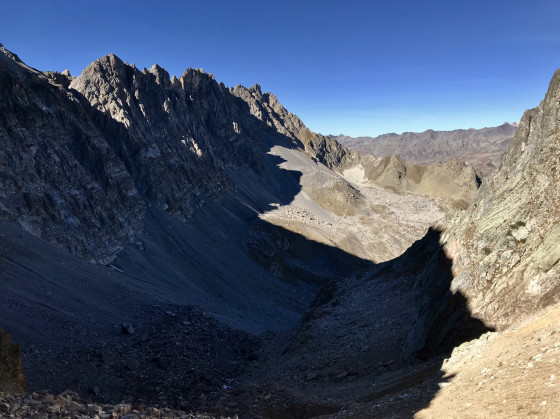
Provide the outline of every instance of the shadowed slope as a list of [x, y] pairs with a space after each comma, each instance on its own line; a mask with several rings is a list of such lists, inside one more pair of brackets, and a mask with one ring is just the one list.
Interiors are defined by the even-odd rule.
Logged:
[[[262, 357], [269, 358], [261, 365], [257, 365], [246, 380], [237, 397], [250, 403], [259, 400], [259, 410], [244, 404], [242, 412], [247, 417], [303, 418], [326, 417], [410, 417], [428, 405], [439, 389], [439, 384], [448, 380], [441, 371], [443, 360], [455, 347], [488, 331], [492, 330], [470, 314], [467, 301], [462, 294], [450, 292], [452, 262], [447, 256], [440, 242], [440, 231], [430, 229], [425, 237], [415, 243], [401, 256], [373, 267], [373, 273], [359, 274], [333, 282], [320, 291], [308, 312], [292, 335], [286, 340], [278, 339]], [[440, 299], [451, 298], [453, 313], [440, 309]]]

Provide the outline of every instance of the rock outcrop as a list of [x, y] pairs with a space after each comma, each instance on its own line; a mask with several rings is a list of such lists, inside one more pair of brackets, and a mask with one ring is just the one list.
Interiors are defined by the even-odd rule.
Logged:
[[[426, 333], [437, 322], [443, 339], [446, 332], [457, 327], [456, 323], [462, 316], [455, 308], [457, 295], [468, 302], [468, 309], [472, 316], [499, 330], [506, 328], [559, 302], [560, 278], [560, 213], [557, 207], [560, 196], [560, 176], [558, 169], [560, 162], [560, 137], [558, 133], [560, 116], [560, 70], [553, 77], [545, 98], [538, 107], [525, 112], [515, 135], [497, 171], [483, 182], [474, 200], [465, 212], [456, 215], [440, 226], [442, 233], [440, 242], [450, 263], [449, 268], [450, 277], [445, 285], [450, 291], [442, 298], [432, 298], [433, 290], [437, 285], [442, 270], [433, 260], [422, 272], [416, 286], [419, 294], [428, 298], [419, 310], [417, 320], [409, 338], [409, 343], [417, 349], [423, 346]], [[441, 319], [444, 312], [446, 319]]]
[[506, 326], [530, 313], [560, 301], [560, 267], [557, 263], [560, 259], [560, 212], [557, 204], [560, 198], [560, 137], [558, 133], [560, 116], [560, 72], [556, 72], [551, 82], [545, 98], [537, 108], [526, 111], [520, 123], [519, 128], [496, 173], [483, 183], [475, 199], [465, 214], [451, 221], [443, 238], [446, 243], [446, 250], [454, 261], [453, 269], [455, 274], [452, 290], [461, 290], [469, 299], [473, 312], [492, 324], [501, 327]]
[[125, 166], [97, 128], [86, 111], [87, 106], [77, 95], [60, 85], [53, 84], [41, 73], [29, 68], [2, 47], [0, 53], [0, 145], [0, 216], [18, 224], [25, 230], [46, 240], [65, 247], [75, 254], [93, 261], [107, 262], [128, 243], [133, 242], [135, 234], [142, 228], [142, 219], [145, 206]]
[[9, 335], [0, 328], [0, 392], [7, 392], [19, 394], [22, 394], [26, 392], [26, 385], [25, 378], [22, 372], [21, 357], [21, 348], [13, 343], [12, 342]]
[[[62, 417], [75, 419], [95, 417], [114, 418], [120, 418], [125, 417], [142, 419], [161, 418], [202, 419], [212, 419], [215, 417], [206, 414], [177, 410], [164, 407], [158, 407], [123, 403], [113, 405], [88, 403], [77, 394], [73, 392], [67, 391], [57, 395], [50, 394], [41, 390], [30, 395], [22, 396], [0, 393], [0, 414], [6, 417]], [[224, 419], [229, 419], [230, 417], [220, 416]]]

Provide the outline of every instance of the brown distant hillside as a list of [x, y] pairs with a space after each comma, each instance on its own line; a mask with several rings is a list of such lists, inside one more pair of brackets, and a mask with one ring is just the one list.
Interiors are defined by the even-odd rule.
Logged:
[[477, 129], [461, 129], [450, 131], [440, 131], [428, 130], [422, 133], [406, 132], [400, 135], [394, 133], [384, 134], [377, 137], [352, 137], [341, 135], [335, 137], [338, 142], [350, 148], [379, 157], [394, 155], [400, 155], [404, 160], [421, 165], [429, 165], [441, 161], [446, 161], [456, 158], [468, 162], [484, 177], [496, 169], [506, 149], [517, 130], [518, 124], [505, 123], [497, 127]]

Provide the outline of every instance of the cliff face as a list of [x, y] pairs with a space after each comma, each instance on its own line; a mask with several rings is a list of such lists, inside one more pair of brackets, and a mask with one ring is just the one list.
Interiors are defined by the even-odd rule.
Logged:
[[18, 224], [24, 229], [44, 239], [65, 247], [75, 254], [96, 261], [107, 261], [126, 244], [134, 240], [134, 234], [141, 229], [144, 205], [125, 166], [93, 123], [82, 102], [75, 94], [54, 83], [35, 70], [30, 69], [2, 47], [0, 51], [0, 164], [0, 216]]
[[525, 112], [517, 132], [503, 159], [497, 172], [489, 179], [484, 181], [475, 199], [463, 216], [452, 221], [448, 227], [449, 233], [442, 238], [447, 242], [446, 249], [455, 261], [453, 268], [456, 276], [453, 282], [453, 289], [460, 290], [470, 298], [472, 309], [486, 320], [499, 326], [505, 326], [525, 315], [559, 301], [560, 245], [560, 212], [557, 205], [560, 198], [559, 168], [560, 160], [560, 72], [556, 72], [551, 82], [545, 98], [538, 107]]
[[20, 347], [12, 343], [10, 336], [1, 329], [0, 330], [0, 392], [6, 392], [20, 394], [25, 393], [26, 391], [25, 377], [23, 375], [20, 355], [22, 351]]
[[[473, 201], [465, 212], [458, 214], [441, 225], [442, 233], [440, 243], [449, 265], [447, 269], [438, 265], [436, 258], [431, 260], [420, 274], [416, 286], [417, 293], [424, 299], [418, 308], [417, 319], [408, 339], [409, 344], [418, 349], [425, 345], [427, 332], [437, 326], [440, 330], [440, 342], [465, 314], [456, 309], [458, 296], [468, 302], [467, 307], [472, 316], [497, 329], [503, 329], [559, 302], [560, 278], [560, 212], [557, 207], [560, 199], [559, 173], [560, 155], [560, 106], [560, 72], [556, 72], [551, 82], [545, 98], [537, 108], [526, 111], [497, 171], [483, 182]], [[449, 290], [436, 299], [434, 290]]]

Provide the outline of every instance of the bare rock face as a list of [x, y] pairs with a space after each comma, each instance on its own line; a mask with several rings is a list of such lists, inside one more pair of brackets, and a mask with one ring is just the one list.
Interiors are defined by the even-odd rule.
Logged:
[[476, 198], [462, 218], [452, 221], [450, 234], [444, 239], [448, 242], [446, 249], [453, 256], [456, 275], [453, 285], [472, 299], [471, 304], [476, 313], [498, 326], [505, 326], [527, 314], [559, 301], [560, 245], [560, 212], [557, 207], [560, 196], [560, 174], [558, 170], [560, 162], [560, 138], [558, 134], [560, 114], [560, 72], [556, 72], [545, 98], [538, 107], [525, 112], [517, 132], [500, 165], [499, 169], [491, 178], [484, 182]]
[[[414, 347], [415, 336], [422, 336], [444, 312], [448, 320], [439, 325], [448, 331], [461, 316], [454, 309], [456, 296], [466, 299], [471, 315], [496, 329], [503, 329], [560, 301], [560, 213], [558, 206], [560, 195], [560, 137], [558, 133], [560, 116], [560, 71], [556, 71], [545, 98], [538, 107], [525, 112], [518, 129], [497, 171], [489, 178], [484, 180], [474, 200], [465, 212], [456, 215], [441, 226], [443, 231], [440, 242], [450, 263], [450, 291], [440, 299], [431, 298], [419, 309], [416, 324], [408, 340]], [[435, 262], [426, 266], [416, 285], [420, 295], [428, 295], [443, 271]], [[416, 347], [423, 345], [416, 340]]]
[[298, 139], [303, 131], [307, 129], [301, 120], [295, 115], [290, 112], [281, 105], [276, 96], [269, 92], [263, 94], [260, 85], [256, 84], [250, 88], [238, 85], [229, 90], [232, 94], [244, 100], [249, 106], [249, 111], [254, 116], [279, 132], [293, 139]]
[[59, 85], [51, 84], [43, 74], [26, 66], [4, 48], [0, 48], [0, 145], [0, 216], [18, 224], [24, 229], [44, 239], [67, 248], [74, 253], [93, 261], [106, 262], [127, 243], [133, 241], [135, 233], [141, 228], [144, 205], [125, 166], [90, 119], [79, 98]]
[[[187, 70], [180, 79], [171, 80], [165, 70], [155, 65], [148, 70], [141, 71], [124, 63], [117, 56], [109, 55], [94, 62], [87, 68], [70, 84], [70, 88], [79, 91], [94, 108], [111, 118], [116, 124], [104, 127], [108, 140], [128, 169], [140, 193], [166, 211], [188, 220], [201, 204], [203, 194], [218, 199], [225, 190], [231, 190], [233, 186], [224, 169], [228, 159], [223, 157], [235, 155], [227, 140], [236, 136], [233, 123], [233, 104], [223, 90], [210, 75], [194, 70]], [[212, 175], [201, 177], [200, 173], [207, 173]]]
[[0, 329], [0, 392], [6, 392], [20, 394], [26, 393], [26, 387], [25, 378], [22, 372], [21, 357], [20, 359], [21, 349], [19, 346], [12, 343], [9, 335]]

